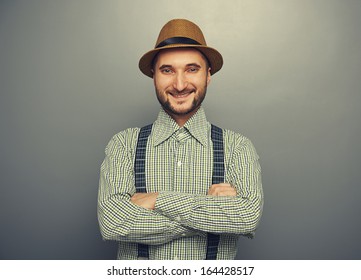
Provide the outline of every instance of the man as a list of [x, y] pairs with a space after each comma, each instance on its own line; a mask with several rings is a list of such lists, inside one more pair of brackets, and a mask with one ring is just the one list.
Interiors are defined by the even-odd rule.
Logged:
[[212, 75], [221, 69], [223, 62], [221, 54], [214, 49], [207, 46], [201, 30], [192, 22], [182, 19], [175, 19], [167, 23], [161, 30], [155, 48], [144, 55], [139, 62], [140, 70], [146, 75], [153, 78], [157, 97], [162, 107], [157, 119], [154, 123], [143, 128], [131, 128], [116, 134], [109, 143], [106, 149], [106, 156], [101, 167], [98, 207], [98, 215], [101, 232], [104, 239], [119, 241], [118, 259], [234, 259], [237, 251], [237, 240], [240, 235], [252, 236], [259, 222], [262, 211], [263, 201], [260, 168], [256, 152], [250, 141], [243, 136], [228, 130], [223, 130], [207, 122], [204, 110], [201, 105]]

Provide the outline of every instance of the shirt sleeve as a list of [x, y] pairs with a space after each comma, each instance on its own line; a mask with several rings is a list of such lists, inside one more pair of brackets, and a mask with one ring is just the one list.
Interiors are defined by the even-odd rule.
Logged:
[[126, 242], [133, 242], [154, 245], [162, 244], [181, 237], [198, 234], [197, 232], [173, 220], [154, 211], [148, 210], [132, 203], [130, 199], [135, 192], [133, 165], [132, 157], [125, 147], [125, 135], [120, 133], [114, 136], [105, 149], [106, 156], [101, 166], [98, 199], [98, 219], [102, 236], [106, 240], [114, 240]]
[[247, 138], [244, 137], [238, 142], [232, 154], [232, 158], [227, 174], [226, 181], [236, 187], [237, 191], [237, 197], [225, 196], [198, 195], [176, 192], [161, 192], [156, 200], [155, 210], [159, 213], [183, 225], [197, 230], [219, 234], [236, 234], [253, 235], [258, 225], [262, 213], [263, 203], [263, 195], [261, 179], [261, 170], [259, 162], [259, 158], [253, 145]]

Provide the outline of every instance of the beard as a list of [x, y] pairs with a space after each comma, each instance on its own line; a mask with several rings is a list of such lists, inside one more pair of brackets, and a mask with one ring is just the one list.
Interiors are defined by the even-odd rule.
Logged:
[[[167, 90], [163, 91], [156, 87], [156, 92], [157, 98], [162, 107], [167, 113], [171, 115], [182, 116], [187, 115], [193, 113], [198, 110], [202, 103], [206, 95], [207, 89], [207, 84], [198, 89], [194, 88], [188, 88], [182, 91], [178, 91], [175, 89]], [[194, 97], [190, 106], [183, 108], [178, 108], [173, 105], [181, 105], [181, 103], [175, 102], [175, 104], [172, 104], [168, 96], [171, 95], [175, 96], [178, 95], [182, 95], [185, 94], [193, 94]]]

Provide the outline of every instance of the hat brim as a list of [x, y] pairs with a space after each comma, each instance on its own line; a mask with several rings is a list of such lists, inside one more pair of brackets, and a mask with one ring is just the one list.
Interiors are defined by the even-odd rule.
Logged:
[[148, 52], [142, 56], [139, 62], [139, 68], [143, 74], [153, 79], [152, 67], [153, 67], [152, 63], [155, 57], [161, 50], [175, 48], [194, 48], [200, 51], [208, 60], [210, 64], [211, 70], [211, 76], [217, 72], [222, 68], [223, 64], [223, 59], [221, 54], [216, 50], [208, 46], [183, 44], [172, 44], [174, 45], [169, 45], [159, 48], [154, 49]]

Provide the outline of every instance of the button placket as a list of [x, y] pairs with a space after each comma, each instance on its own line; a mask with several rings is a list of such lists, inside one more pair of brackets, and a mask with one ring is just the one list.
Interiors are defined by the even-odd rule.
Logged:
[[184, 191], [185, 185], [189, 180], [189, 175], [187, 172], [187, 164], [188, 166], [187, 157], [187, 144], [189, 139], [189, 135], [185, 128], [181, 128], [176, 132], [174, 136], [175, 142], [174, 159], [173, 164], [174, 162], [174, 180], [173, 178], [174, 185], [174, 191]]

